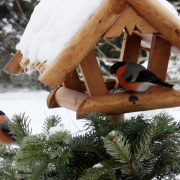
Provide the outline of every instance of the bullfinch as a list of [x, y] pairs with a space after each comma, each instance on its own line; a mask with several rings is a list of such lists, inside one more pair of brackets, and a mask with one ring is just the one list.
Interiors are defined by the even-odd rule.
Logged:
[[116, 74], [116, 76], [118, 80], [122, 87], [130, 91], [141, 92], [145, 91], [152, 85], [159, 85], [171, 88], [173, 87], [173, 85], [163, 82], [163, 81], [150, 71], [146, 69], [146, 68], [139, 64], [132, 63], [126, 62], [116, 62], [115, 64], [111, 66], [109, 70], [111, 74]]
[[8, 124], [8, 122], [10, 122], [9, 118], [7, 117], [3, 111], [0, 111], [0, 142], [2, 142], [4, 144], [10, 144], [14, 142], [14, 138], [13, 140], [11, 133], [10, 135], [10, 130]]

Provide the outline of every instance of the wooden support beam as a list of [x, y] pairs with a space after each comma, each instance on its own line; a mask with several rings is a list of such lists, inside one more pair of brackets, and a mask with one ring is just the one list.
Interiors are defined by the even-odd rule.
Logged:
[[10, 61], [4, 68], [5, 71], [9, 73], [16, 74], [22, 73], [24, 72], [19, 63], [23, 56], [20, 50], [18, 51], [17, 52]]
[[140, 49], [141, 41], [141, 39], [133, 33], [132, 35], [128, 35], [125, 31], [124, 35], [122, 47], [120, 57], [120, 61], [123, 61], [133, 63], [137, 63]]
[[110, 0], [110, 7], [113, 13], [118, 14], [119, 14], [126, 8], [128, 4], [127, 4], [126, 0]]
[[77, 110], [82, 102], [89, 96], [83, 93], [79, 92], [63, 87], [60, 88], [58, 88], [54, 91], [49, 94], [48, 99], [48, 106], [49, 108], [60, 107], [64, 107], [73, 111], [77, 111]]
[[[136, 63], [138, 62], [139, 50], [140, 52], [141, 39], [133, 33], [132, 35], [127, 35], [129, 34], [125, 32], [124, 35], [121, 51], [120, 57], [120, 61], [123, 61], [132, 63]], [[120, 87], [120, 85], [118, 81], [116, 79], [116, 86], [119, 87]]]
[[127, 92], [112, 94], [103, 95], [89, 98], [82, 102], [77, 111], [77, 117], [78, 119], [83, 117], [89, 112], [94, 111], [104, 113], [108, 115], [117, 114], [123, 113], [140, 111], [156, 109], [165, 108], [175, 107], [180, 106], [180, 93], [176, 91], [173, 89], [165, 87], [161, 87], [157, 85], [158, 86], [153, 86], [151, 87], [146, 91], [142, 93], [133, 93], [133, 95], [137, 97], [139, 101], [129, 101], [130, 94]]
[[65, 81], [69, 75], [80, 63], [83, 59], [93, 47], [103, 36], [120, 15], [118, 14], [114, 14], [109, 7], [109, 2], [110, 4], [111, 0], [104, 0], [101, 5], [87, 21], [83, 26], [65, 47], [62, 51], [50, 65], [42, 74], [39, 78], [40, 81], [48, 85], [53, 87], [57, 86]]
[[106, 94], [108, 93], [107, 89], [98, 64], [95, 54], [93, 50], [91, 50], [88, 54], [83, 60], [80, 64], [79, 67], [83, 77], [85, 84], [87, 90], [90, 97], [99, 95]]
[[85, 92], [83, 90], [82, 84], [79, 78], [79, 76], [76, 70], [76, 68], [63, 83], [63, 86], [67, 88], [81, 92]]
[[163, 35], [170, 40], [170, 42], [180, 48], [180, 22], [178, 18], [176, 17], [169, 11], [159, 2], [156, 0], [127, 0], [136, 10], [140, 15], [156, 29]]
[[156, 76], [160, 78], [164, 81], [165, 81], [166, 77], [167, 69], [170, 55], [171, 49], [171, 45], [166, 41], [164, 39], [157, 35], [153, 35], [151, 46], [150, 54], [149, 57], [148, 66], [148, 70], [149, 70], [155, 74]]

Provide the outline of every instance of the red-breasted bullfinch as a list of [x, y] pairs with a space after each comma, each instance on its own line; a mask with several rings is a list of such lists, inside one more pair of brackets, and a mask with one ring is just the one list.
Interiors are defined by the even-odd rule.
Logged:
[[12, 136], [10, 133], [10, 128], [9, 130], [8, 122], [10, 122], [9, 118], [7, 117], [3, 111], [0, 111], [0, 142], [2, 142], [4, 144], [10, 144], [14, 142], [14, 139], [10, 136]]
[[142, 92], [147, 90], [151, 85], [159, 85], [171, 88], [173, 87], [173, 85], [166, 83], [163, 82], [163, 81], [150, 71], [146, 69], [146, 68], [139, 64], [124, 62], [116, 62], [114, 65], [113, 64], [109, 70], [111, 74], [116, 74], [116, 76], [120, 84], [126, 89], [130, 91]]

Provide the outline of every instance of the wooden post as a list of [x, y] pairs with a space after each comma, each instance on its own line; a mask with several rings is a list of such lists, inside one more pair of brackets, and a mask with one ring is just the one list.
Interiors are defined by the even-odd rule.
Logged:
[[141, 41], [141, 39], [133, 33], [132, 35], [128, 35], [125, 31], [124, 35], [122, 47], [120, 57], [120, 61], [123, 61], [133, 63], [137, 63], [139, 54], [140, 47]]
[[108, 93], [107, 88], [105, 84], [97, 61], [96, 58], [95, 54], [93, 50], [91, 50], [88, 54], [83, 60], [80, 64], [79, 67], [83, 77], [87, 91], [88, 91], [89, 97], [94, 96], [105, 94], [107, 94]]
[[112, 115], [109, 115], [109, 119], [113, 121], [111, 122], [115, 122], [116, 124], [123, 123], [125, 119], [124, 114], [116, 114]]
[[81, 92], [84, 92], [82, 86], [81, 82], [79, 78], [79, 76], [76, 70], [77, 69], [75, 69], [64, 82], [63, 85], [64, 87], [74, 90]]
[[148, 70], [149, 70], [155, 74], [156, 76], [160, 78], [164, 81], [165, 81], [166, 77], [167, 70], [169, 59], [170, 54], [171, 50], [171, 45], [166, 41], [164, 39], [157, 35], [153, 35], [151, 46], [149, 59], [148, 66]]

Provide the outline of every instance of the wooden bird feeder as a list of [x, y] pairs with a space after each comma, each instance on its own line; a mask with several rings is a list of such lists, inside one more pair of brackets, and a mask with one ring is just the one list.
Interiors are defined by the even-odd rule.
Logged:
[[[128, 62], [137, 63], [140, 46], [144, 47], [150, 54], [148, 65], [148, 69], [165, 81], [170, 53], [180, 54], [180, 21], [156, 0], [104, 0], [101, 5], [87, 21], [66, 46], [51, 64], [47, 67], [39, 63], [33, 65], [34, 69], [38, 70], [42, 73], [38, 80], [52, 87], [63, 85], [63, 87], [57, 88], [50, 93], [48, 97], [47, 102], [49, 108], [64, 107], [77, 112], [77, 118], [81, 118], [85, 116], [87, 112], [96, 111], [104, 113], [108, 115], [147, 110], [180, 106], [180, 93], [170, 88], [155, 86], [142, 93], [133, 93], [139, 100], [135, 102], [128, 101], [130, 94], [126, 92], [111, 94], [110, 91], [115, 85], [116, 81], [104, 82], [93, 48], [96, 43], [102, 38], [119, 37], [125, 28], [124, 38], [120, 57], [120, 61], [124, 61]], [[28, 60], [23, 64], [21, 64], [22, 53], [19, 50], [6, 67], [5, 70], [10, 73], [22, 73], [22, 67], [28, 66]], [[85, 85], [81, 84], [76, 68], [78, 65], [83, 77]], [[85, 91], [89, 92], [86, 95]]]

